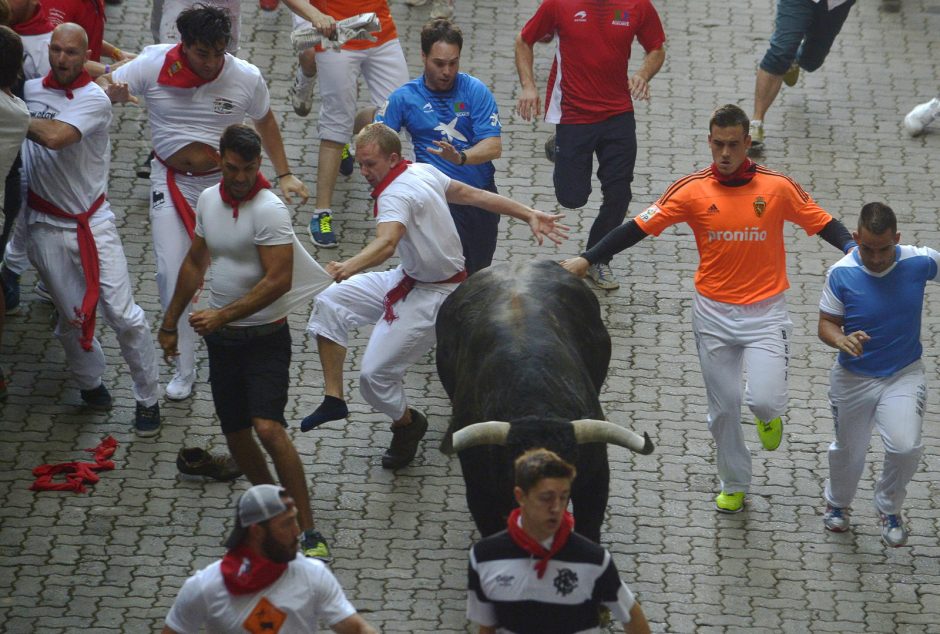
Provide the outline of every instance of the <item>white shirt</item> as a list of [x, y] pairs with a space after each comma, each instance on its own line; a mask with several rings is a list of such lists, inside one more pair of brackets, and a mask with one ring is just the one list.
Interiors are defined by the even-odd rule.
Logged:
[[232, 595], [227, 591], [220, 569], [220, 560], [199, 571], [186, 581], [166, 618], [166, 625], [175, 631], [184, 634], [195, 633], [204, 627], [207, 634], [248, 631], [241, 625], [257, 610], [267, 609], [268, 616], [275, 610], [274, 615], [279, 621], [278, 611], [284, 616], [283, 625], [276, 631], [280, 634], [317, 633], [320, 619], [330, 627], [356, 613], [355, 609], [345, 596], [337, 580], [322, 562], [297, 555], [288, 565], [284, 573], [271, 585], [256, 593], [243, 595]]
[[256, 121], [262, 118], [270, 111], [270, 98], [265, 80], [257, 67], [227, 53], [221, 72], [217, 78], [197, 88], [180, 88], [158, 84], [157, 80], [164, 63], [166, 54], [174, 45], [160, 44], [146, 47], [137, 58], [113, 71], [112, 77], [115, 82], [127, 82], [133, 95], [147, 99], [153, 147], [158, 157], [167, 158], [191, 142], [200, 142], [216, 149], [223, 130], [233, 124], [243, 123], [246, 117]]
[[[42, 198], [66, 212], [77, 215], [89, 209], [97, 198], [107, 190], [111, 150], [109, 131], [112, 115], [111, 102], [102, 89], [93, 82], [73, 91], [73, 99], [67, 99], [65, 91], [43, 88], [41, 78], [27, 81], [24, 88], [25, 102], [32, 118], [53, 119], [71, 125], [81, 133], [81, 140], [59, 150], [50, 149], [28, 140], [22, 145], [22, 159], [28, 187]], [[74, 222], [30, 210], [28, 217], [30, 224], [40, 222], [64, 228], [75, 228]], [[95, 225], [115, 217], [106, 199], [93, 216], [89, 224]]]
[[44, 77], [51, 69], [48, 49], [52, 34], [52, 31], [47, 33], [35, 35], [20, 36], [23, 44], [24, 53], [23, 64], [23, 72], [24, 78], [26, 81], [39, 77]]
[[209, 307], [219, 309], [245, 296], [265, 275], [257, 247], [293, 244], [293, 280], [291, 289], [272, 303], [258, 312], [229, 324], [233, 326], [248, 326], [268, 324], [280, 319], [331, 284], [333, 280], [304, 249], [294, 234], [289, 211], [277, 195], [268, 189], [261, 189], [254, 198], [239, 205], [238, 217], [234, 218], [232, 209], [222, 201], [219, 191], [220, 184], [204, 190], [197, 201], [195, 234], [205, 239], [211, 255], [212, 262]]
[[28, 110], [24, 102], [16, 96], [10, 95], [0, 89], [0, 207], [4, 198], [5, 179], [25, 137], [28, 127], [30, 118]]
[[378, 198], [378, 210], [377, 223], [396, 222], [403, 224], [406, 230], [398, 245], [397, 250], [404, 272], [418, 281], [430, 283], [443, 281], [464, 270], [464, 260], [461, 242], [447, 204], [445, 191], [450, 186], [451, 179], [433, 166], [426, 164], [414, 163], [388, 185]]

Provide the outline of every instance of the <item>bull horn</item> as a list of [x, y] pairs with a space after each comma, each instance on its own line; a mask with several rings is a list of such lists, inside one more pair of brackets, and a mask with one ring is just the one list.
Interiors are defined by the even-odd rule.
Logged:
[[652, 453], [654, 446], [646, 431], [642, 437], [632, 431], [608, 421], [589, 419], [571, 421], [575, 431], [575, 436], [579, 444], [590, 443], [607, 443], [621, 446], [643, 455]]
[[453, 451], [458, 452], [481, 445], [505, 445], [510, 427], [510, 423], [497, 421], [489, 421], [470, 425], [453, 433]]

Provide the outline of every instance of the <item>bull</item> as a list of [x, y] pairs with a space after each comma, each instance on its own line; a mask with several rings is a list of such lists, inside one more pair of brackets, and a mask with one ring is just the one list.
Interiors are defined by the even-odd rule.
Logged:
[[605, 421], [598, 395], [607, 375], [612, 343], [601, 317], [599, 301], [583, 282], [551, 261], [496, 265], [476, 273], [447, 298], [440, 309], [436, 323], [438, 374], [451, 401], [453, 414], [448, 435], [459, 457], [465, 482], [467, 504], [478, 530], [484, 537], [502, 530], [514, 505], [512, 461], [527, 449], [546, 446], [576, 466], [578, 475], [573, 484], [571, 498], [578, 532], [598, 543], [608, 500], [609, 470], [607, 443], [617, 444], [646, 455], [654, 450], [650, 439]]

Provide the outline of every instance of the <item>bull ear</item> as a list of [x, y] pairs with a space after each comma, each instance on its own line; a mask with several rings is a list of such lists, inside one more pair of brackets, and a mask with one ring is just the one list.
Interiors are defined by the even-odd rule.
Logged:
[[489, 421], [470, 425], [458, 431], [453, 434], [453, 448], [456, 453], [473, 447], [483, 445], [505, 445], [510, 427], [510, 423], [498, 421]]
[[578, 444], [593, 443], [608, 443], [624, 447], [643, 455], [649, 455], [654, 449], [653, 443], [646, 432], [641, 436], [630, 430], [610, 422], [606, 421], [590, 419], [580, 419], [571, 422]]

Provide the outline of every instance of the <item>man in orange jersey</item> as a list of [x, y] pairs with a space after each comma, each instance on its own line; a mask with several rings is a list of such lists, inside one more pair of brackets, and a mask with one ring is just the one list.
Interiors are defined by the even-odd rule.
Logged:
[[732, 513], [742, 511], [751, 478], [751, 459], [740, 424], [742, 368], [748, 371], [745, 395], [764, 449], [775, 450], [782, 439], [782, 416], [787, 404], [787, 375], [791, 324], [783, 295], [788, 286], [783, 238], [784, 220], [798, 224], [810, 235], [816, 234], [845, 253], [856, 246], [845, 226], [822, 209], [799, 185], [784, 175], [755, 164], [746, 157], [751, 144], [748, 116], [735, 105], [724, 105], [711, 116], [708, 139], [714, 162], [709, 167], [678, 180], [647, 210], [615, 230], [582, 256], [562, 262], [564, 268], [582, 277], [591, 263], [603, 260], [672, 225], [685, 221], [693, 230], [700, 258], [695, 280], [693, 327], [708, 400], [708, 426], [715, 440], [721, 491], [714, 501], [719, 512]]

